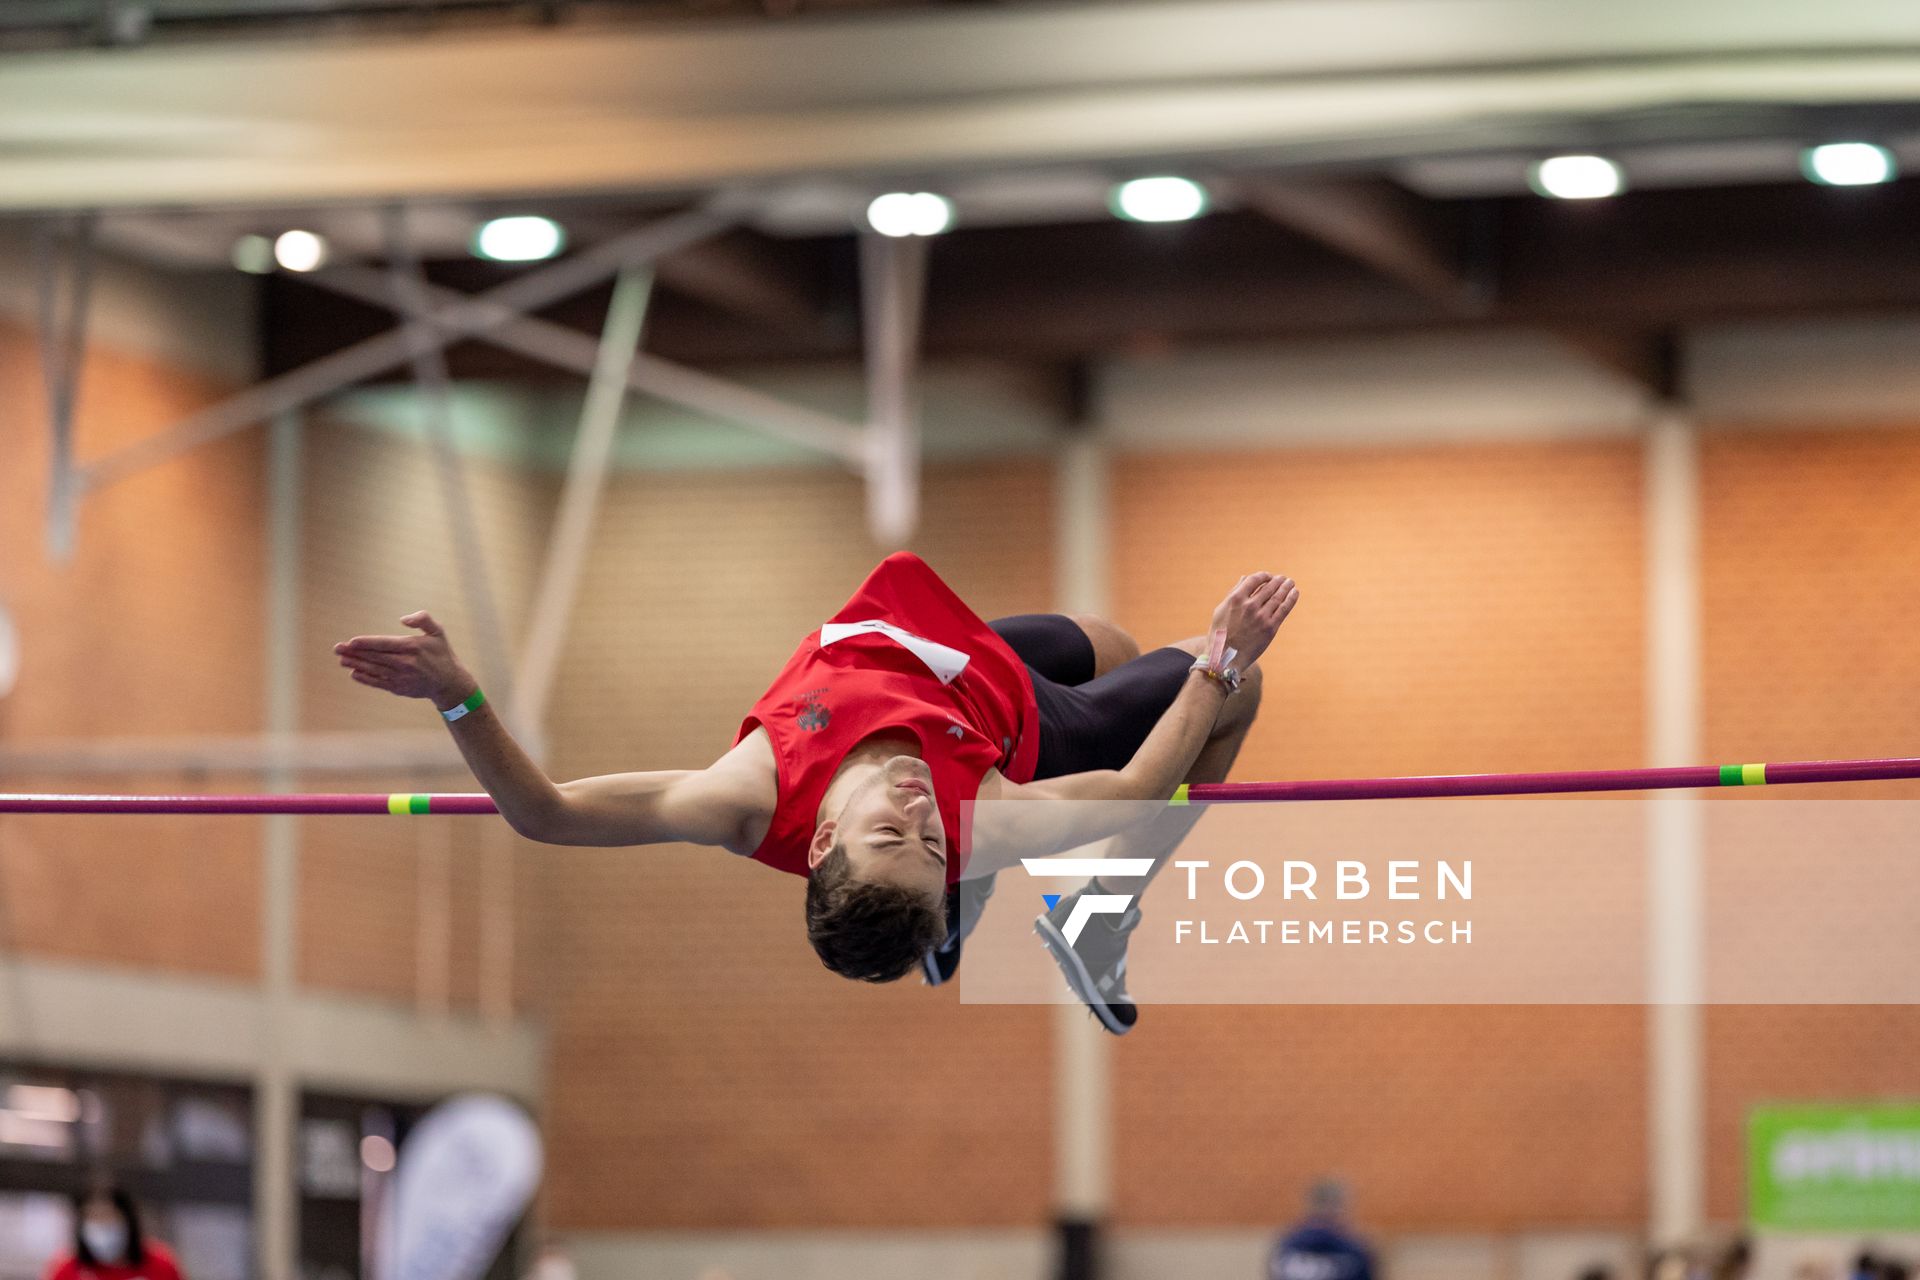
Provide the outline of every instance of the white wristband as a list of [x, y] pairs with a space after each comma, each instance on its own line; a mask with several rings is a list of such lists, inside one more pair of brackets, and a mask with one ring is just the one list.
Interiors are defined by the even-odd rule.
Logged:
[[477, 688], [472, 695], [456, 706], [445, 710], [440, 713], [447, 722], [451, 723], [462, 718], [485, 703], [486, 699], [482, 691]]

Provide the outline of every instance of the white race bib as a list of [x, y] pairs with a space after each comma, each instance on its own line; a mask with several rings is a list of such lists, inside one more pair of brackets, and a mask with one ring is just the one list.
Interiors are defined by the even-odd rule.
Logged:
[[868, 620], [852, 623], [826, 623], [820, 630], [820, 648], [825, 647], [854, 635], [874, 633], [888, 636], [919, 658], [943, 684], [950, 684], [968, 665], [971, 657], [963, 652], [916, 635], [883, 620]]

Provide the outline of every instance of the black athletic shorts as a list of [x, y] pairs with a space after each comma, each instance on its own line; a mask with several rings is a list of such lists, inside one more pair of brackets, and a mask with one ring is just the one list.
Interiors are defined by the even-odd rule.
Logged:
[[989, 624], [1030, 669], [1040, 720], [1040, 746], [1035, 778], [1125, 767], [1183, 687], [1194, 656], [1176, 648], [1155, 649], [1095, 679], [1095, 655], [1091, 640], [1072, 619], [1056, 614], [1029, 614], [998, 619]]

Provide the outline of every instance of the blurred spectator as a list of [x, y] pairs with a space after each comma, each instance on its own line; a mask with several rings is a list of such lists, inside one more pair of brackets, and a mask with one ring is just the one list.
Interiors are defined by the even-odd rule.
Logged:
[[1335, 1181], [1320, 1181], [1309, 1192], [1306, 1218], [1278, 1239], [1269, 1257], [1268, 1280], [1373, 1280], [1373, 1258], [1365, 1243], [1351, 1232], [1345, 1221], [1346, 1199], [1344, 1188]]
[[1727, 1246], [1714, 1263], [1711, 1280], [1746, 1280], [1752, 1270], [1753, 1248], [1751, 1241], [1745, 1237], [1740, 1237]]
[[1906, 1260], [1895, 1258], [1881, 1258], [1880, 1263], [1880, 1280], [1911, 1280], [1912, 1267]]
[[1795, 1264], [1792, 1273], [1792, 1280], [1840, 1280], [1837, 1270], [1826, 1260], [1817, 1256], [1811, 1255], [1800, 1258]]
[[1690, 1280], [1701, 1270], [1692, 1263], [1685, 1251], [1674, 1247], [1655, 1253], [1649, 1261], [1647, 1270], [1648, 1280]]
[[577, 1280], [577, 1270], [571, 1256], [559, 1242], [549, 1240], [543, 1243], [536, 1254], [531, 1267], [526, 1274], [525, 1280]]
[[1614, 1272], [1612, 1267], [1604, 1264], [1594, 1264], [1584, 1269], [1579, 1273], [1578, 1280], [1615, 1280]]
[[182, 1280], [181, 1272], [167, 1247], [142, 1232], [138, 1212], [128, 1191], [116, 1185], [103, 1185], [74, 1198], [74, 1240], [71, 1254], [57, 1255], [49, 1264], [45, 1280]]

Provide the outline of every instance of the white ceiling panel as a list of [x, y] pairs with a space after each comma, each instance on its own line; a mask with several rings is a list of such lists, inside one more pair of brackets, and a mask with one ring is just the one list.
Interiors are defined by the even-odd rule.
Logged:
[[886, 12], [851, 21], [679, 29], [559, 25], [379, 39], [225, 42], [26, 54], [0, 60], [0, 209], [353, 201], [409, 194], [444, 196], [692, 190], [817, 174], [926, 181], [1000, 167], [1149, 163], [1183, 155], [1321, 163], [1442, 155], [1470, 146], [1534, 146], [1585, 132], [1592, 121], [1718, 104], [1765, 114], [1839, 103], [1920, 101], [1920, 7], [1909, 0], [1836, 0], [1818, 5], [1755, 5], [1746, 0], [1620, 0], [1604, 5], [1538, 0], [1190, 0], [1176, 3]]

